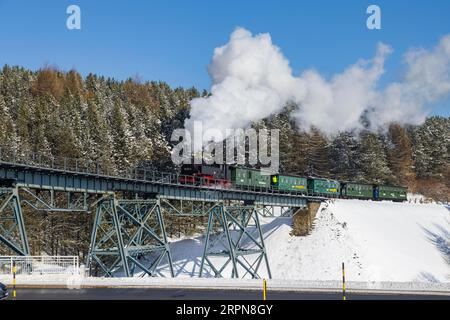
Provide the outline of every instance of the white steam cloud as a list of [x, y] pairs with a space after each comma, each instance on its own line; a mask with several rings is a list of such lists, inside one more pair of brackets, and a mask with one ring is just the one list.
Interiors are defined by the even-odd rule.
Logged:
[[202, 121], [204, 129], [217, 129], [223, 132], [227, 129], [246, 128], [253, 122], [279, 112], [290, 102], [298, 104], [299, 108], [293, 116], [301, 128], [308, 129], [313, 125], [329, 135], [341, 131], [362, 128], [361, 119], [363, 115], [369, 122], [372, 130], [376, 130], [391, 122], [418, 124], [422, 122], [427, 114], [426, 110], [430, 104], [445, 99], [450, 91], [450, 35], [443, 37], [438, 45], [432, 50], [414, 49], [405, 54], [406, 72], [403, 81], [389, 84], [382, 91], [376, 87], [384, 71], [384, 61], [391, 51], [389, 46], [379, 43], [374, 59], [368, 60], [361, 60], [330, 79], [325, 79], [315, 70], [308, 70], [299, 76], [294, 76], [288, 61], [273, 43], [269, 34], [252, 35], [248, 30], [237, 28], [231, 35], [229, 43], [216, 49], [208, 70], [213, 82], [210, 97], [192, 99], [191, 104], [191, 118], [186, 120], [185, 128], [192, 129], [194, 121]]

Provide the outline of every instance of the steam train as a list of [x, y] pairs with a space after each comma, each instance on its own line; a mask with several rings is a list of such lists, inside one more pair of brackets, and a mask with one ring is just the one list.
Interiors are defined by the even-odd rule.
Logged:
[[181, 173], [179, 179], [180, 183], [185, 184], [211, 186], [217, 186], [223, 188], [229, 188], [257, 190], [272, 190], [282, 192], [325, 196], [332, 198], [375, 200], [389, 200], [399, 202], [407, 201], [407, 188], [399, 186], [390, 186], [374, 184], [349, 182], [340, 181], [316, 177], [304, 177], [286, 174], [265, 175], [260, 170], [243, 167], [226, 165], [198, 165], [194, 164], [188, 165], [186, 164], [181, 166]]

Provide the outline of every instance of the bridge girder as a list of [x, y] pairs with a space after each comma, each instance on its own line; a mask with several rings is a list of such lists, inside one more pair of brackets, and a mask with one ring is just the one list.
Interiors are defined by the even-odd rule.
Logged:
[[88, 202], [89, 194], [85, 192], [62, 191], [51, 189], [32, 189], [24, 187], [18, 187], [19, 190], [23, 192], [22, 203], [37, 211], [54, 212], [85, 212], [89, 211]]
[[271, 273], [262, 230], [259, 219], [259, 214], [255, 206], [226, 206], [222, 204], [218, 204], [210, 210], [200, 271], [200, 278], [209, 270], [210, 275], [217, 277], [224, 277], [225, 271], [233, 278], [244, 278], [248, 276], [252, 278], [260, 278], [259, 272], [262, 265], [265, 265], [267, 276], [271, 279]]
[[30, 254], [30, 251], [27, 237], [25, 227], [18, 189], [19, 188], [0, 188], [0, 243], [5, 245], [17, 255], [25, 256]]
[[113, 277], [122, 274], [127, 277], [133, 276], [139, 270], [150, 276], [155, 276], [159, 272], [158, 268], [165, 258], [167, 262], [167, 266], [172, 277], [174, 276], [171, 254], [167, 238], [159, 200], [117, 200], [113, 194], [98, 202], [91, 239], [87, 265], [89, 271], [98, 266], [103, 271], [104, 275]]

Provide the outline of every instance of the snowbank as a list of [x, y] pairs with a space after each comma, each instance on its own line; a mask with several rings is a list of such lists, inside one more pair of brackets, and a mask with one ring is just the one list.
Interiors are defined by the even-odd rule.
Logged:
[[[327, 211], [332, 213], [337, 222], [347, 225], [342, 231], [344, 236], [348, 239], [348, 243], [343, 242], [343, 246], [347, 248], [344, 259], [349, 265], [349, 277], [357, 281], [409, 281], [432, 282], [450, 282], [450, 212], [443, 206], [428, 204], [409, 204], [385, 202], [344, 201], [340, 200], [331, 205]], [[354, 252], [354, 258], [349, 255], [352, 248]]]

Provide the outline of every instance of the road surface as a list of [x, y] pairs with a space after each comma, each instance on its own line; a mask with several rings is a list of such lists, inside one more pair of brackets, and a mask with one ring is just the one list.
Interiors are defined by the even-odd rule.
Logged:
[[[262, 292], [252, 291], [210, 290], [188, 289], [132, 288], [94, 288], [74, 290], [64, 289], [30, 289], [21, 288], [17, 290], [17, 300], [126, 300], [163, 300], [170, 299], [193, 300], [262, 300]], [[339, 293], [331, 292], [297, 292], [267, 291], [267, 300], [341, 300], [343, 296]], [[450, 295], [441, 295], [381, 294], [369, 294], [355, 293], [347, 292], [347, 300], [412, 300], [428, 300], [433, 299], [446, 300], [450, 300]], [[10, 291], [10, 299], [12, 299]]]

